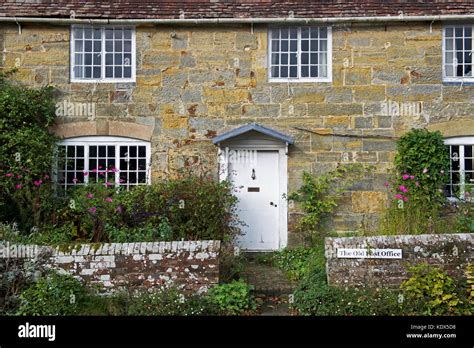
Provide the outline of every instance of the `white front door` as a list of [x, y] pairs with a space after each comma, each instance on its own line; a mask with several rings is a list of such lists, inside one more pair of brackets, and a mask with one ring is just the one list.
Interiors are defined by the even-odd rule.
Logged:
[[[233, 184], [234, 192], [239, 199], [238, 208], [238, 213], [240, 220], [244, 222], [245, 226], [241, 227], [243, 233], [238, 239], [239, 245], [244, 249], [251, 251], [266, 251], [279, 249], [279, 220], [282, 198], [281, 200], [279, 189], [279, 151], [271, 151], [250, 150], [240, 150], [243, 152], [247, 151], [246, 156], [237, 156], [229, 160], [228, 175]], [[239, 150], [233, 150], [237, 153]]]

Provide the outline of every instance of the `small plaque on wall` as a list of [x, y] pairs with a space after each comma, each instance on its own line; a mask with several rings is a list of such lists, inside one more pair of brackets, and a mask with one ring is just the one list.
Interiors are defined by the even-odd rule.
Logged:
[[402, 259], [402, 249], [372, 249], [368, 248], [364, 249], [348, 248], [341, 248], [337, 250], [337, 258], [362, 258], [383, 259]]

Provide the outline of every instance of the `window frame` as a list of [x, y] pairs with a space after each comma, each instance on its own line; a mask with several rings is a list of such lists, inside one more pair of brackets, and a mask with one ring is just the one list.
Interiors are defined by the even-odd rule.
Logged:
[[[471, 69], [472, 77], [461, 76], [463, 77], [451, 76], [447, 76], [446, 73], [446, 29], [451, 28], [455, 29], [456, 28], [463, 28], [467, 26], [470, 26], [472, 30], [471, 47], [473, 54], [474, 52], [474, 24], [447, 24], [443, 26], [442, 33], [442, 81], [450, 83], [455, 82], [462, 83], [460, 82], [465, 82], [474, 83], [474, 56], [471, 55], [472, 68]], [[456, 52], [456, 46], [455, 48], [456, 41], [456, 37], [454, 33], [453, 39], [454, 37], [453, 44], [453, 49], [454, 55]], [[455, 58], [453, 55], [453, 59]]]
[[[115, 158], [116, 168], [120, 169], [120, 155], [119, 146], [146, 146], [146, 171], [145, 176], [147, 182], [143, 183], [120, 185], [119, 180], [120, 172], [115, 172], [114, 188], [124, 187], [127, 191], [134, 186], [151, 185], [151, 144], [149, 141], [132, 138], [113, 136], [82, 136], [80, 137], [68, 138], [60, 140], [57, 144], [57, 146], [84, 146], [84, 167], [83, 171], [90, 173], [89, 164], [90, 157], [89, 154], [89, 147], [92, 146], [101, 146], [99, 145], [115, 146]], [[53, 180], [58, 186], [67, 191], [69, 185], [65, 182], [64, 184], [58, 182], [60, 169], [58, 164], [59, 158], [56, 158], [55, 168], [53, 176]], [[84, 183], [80, 183], [79, 185], [88, 184], [89, 180], [89, 176], [85, 176]]]
[[[70, 83], [130, 83], [136, 82], [136, 27], [129, 25], [84, 25], [81, 24], [77, 25], [71, 25], [70, 30]], [[101, 68], [102, 76], [105, 76], [105, 58], [105, 28], [114, 28], [131, 29], [131, 53], [132, 57], [131, 72], [131, 78], [85, 78], [76, 78], [74, 74], [75, 60], [75, 42], [74, 29], [78, 28], [101, 28]]]
[[[332, 26], [316, 25], [294, 25], [286, 26], [278, 25], [268, 26], [267, 35], [267, 75], [269, 83], [300, 83], [323, 82], [332, 82]], [[288, 78], [280, 77], [272, 77], [271, 72], [272, 65], [271, 61], [272, 49], [272, 30], [286, 28], [294, 28], [298, 28], [298, 35], [297, 60], [298, 76], [301, 72], [301, 28], [305, 27], [312, 28], [318, 27], [319, 28], [327, 28], [327, 77], [299, 77], [295, 78], [287, 77]]]
[[[474, 145], [474, 136], [463, 136], [459, 137], [455, 137], [449, 138], [444, 139], [444, 144], [447, 146], [460, 146], [459, 155], [459, 171], [460, 183], [459, 181], [460, 191], [459, 196], [454, 195], [446, 197], [451, 201], [455, 201], [464, 200], [465, 194], [465, 185], [466, 187], [465, 177], [464, 150], [464, 146]], [[448, 172], [449, 176], [449, 184], [453, 186], [451, 179], [451, 164]], [[451, 155], [450, 160], [451, 162]]]

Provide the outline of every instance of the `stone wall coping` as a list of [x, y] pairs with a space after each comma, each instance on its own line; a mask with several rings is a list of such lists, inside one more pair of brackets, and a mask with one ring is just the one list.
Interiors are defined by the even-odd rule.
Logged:
[[60, 246], [25, 245], [21, 244], [11, 244], [7, 242], [0, 242], [3, 251], [5, 247], [9, 248], [13, 247], [20, 250], [26, 255], [37, 255], [46, 252], [51, 253], [51, 256], [82, 255], [114, 255], [121, 254], [126, 255], [145, 254], [168, 253], [193, 252], [203, 252], [214, 253], [219, 251], [220, 247], [220, 240], [199, 240], [197, 241], [182, 241], [160, 242], [113, 243], [79, 244], [70, 246], [68, 250]]

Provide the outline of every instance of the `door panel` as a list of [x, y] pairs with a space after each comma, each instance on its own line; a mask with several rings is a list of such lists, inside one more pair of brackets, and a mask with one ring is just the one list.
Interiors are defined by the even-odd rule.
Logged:
[[238, 208], [239, 218], [247, 225], [242, 227], [243, 235], [239, 237], [238, 242], [243, 249], [252, 250], [274, 250], [278, 249], [279, 243], [279, 211], [280, 207], [279, 190], [279, 156], [278, 151], [267, 151], [243, 150], [244, 151], [252, 151], [252, 155], [242, 156], [237, 156], [235, 160], [229, 159], [229, 176], [233, 184], [234, 192], [239, 199]]

